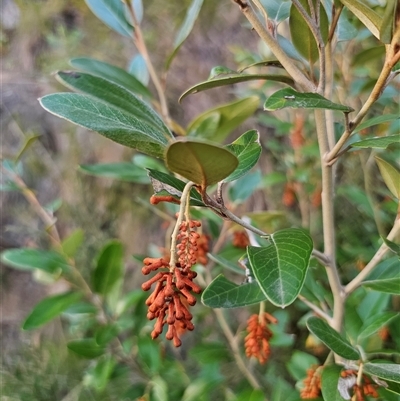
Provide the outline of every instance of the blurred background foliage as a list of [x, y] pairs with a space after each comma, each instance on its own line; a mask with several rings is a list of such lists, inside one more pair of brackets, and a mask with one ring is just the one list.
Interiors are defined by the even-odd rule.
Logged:
[[[152, 192], [149, 185], [95, 177], [78, 170], [77, 165], [130, 161], [135, 152], [51, 116], [38, 105], [37, 98], [61, 88], [51, 75], [54, 71], [69, 68], [68, 59], [81, 56], [93, 57], [127, 69], [135, 53], [132, 42], [109, 29], [96, 18], [82, 0], [2, 0], [0, 47], [2, 62], [1, 145], [2, 159], [13, 158], [26, 144], [30, 148], [20, 156], [21, 174], [28, 186], [34, 190], [41, 204], [56, 210], [58, 228], [63, 239], [81, 227], [85, 239], [75, 257], [84, 277], [89, 278], [98, 252], [109, 239], [119, 238], [125, 246], [126, 273], [123, 285], [133, 307], [122, 321], [130, 335], [123, 340], [126, 347], [134, 346], [136, 359], [117, 362], [106, 354], [99, 359], [87, 362], [67, 350], [66, 342], [85, 329], [85, 320], [71, 313], [37, 331], [21, 332], [20, 325], [35, 303], [44, 297], [65, 290], [65, 283], [55, 282], [48, 285], [47, 278], [1, 266], [1, 344], [2, 354], [0, 393], [4, 400], [36, 401], [59, 400], [136, 400], [144, 394], [151, 394], [151, 400], [264, 400], [263, 392], [251, 389], [237, 368], [233, 357], [210, 310], [199, 303], [196, 307], [196, 330], [184, 338], [184, 346], [178, 350], [150, 340], [143, 295], [139, 289], [141, 263], [130, 255], [158, 254], [164, 241], [165, 221], [145, 204]], [[280, 213], [264, 217], [260, 224], [274, 229], [295, 225], [309, 228], [317, 248], [321, 241], [318, 150], [310, 114], [285, 110], [272, 114], [259, 112], [231, 133], [230, 140], [251, 127], [259, 129], [264, 150], [262, 159], [253, 173], [229, 188], [229, 200], [239, 210], [248, 212], [266, 210]], [[269, 50], [259, 43], [231, 2], [206, 1], [192, 33], [173, 62], [167, 81], [167, 94], [172, 118], [184, 127], [202, 112], [223, 103], [255, 94], [264, 102], [266, 91], [279, 86], [258, 82], [195, 95], [178, 104], [178, 98], [187, 88], [206, 79], [214, 66], [223, 65], [235, 70], [270, 56]], [[337, 168], [337, 204], [338, 263], [350, 280], [375, 252], [379, 234], [390, 230], [397, 206], [379, 176], [371, 152], [348, 153]], [[295, 383], [304, 378], [306, 369], [326, 356], [327, 350], [304, 333], [307, 308], [297, 302], [285, 310], [269, 310], [279, 319], [272, 342], [274, 351], [266, 367], [258, 368], [252, 360], [250, 367], [266, 384], [271, 400], [298, 400], [298, 394], [292, 391]], [[380, 69], [382, 60], [378, 42], [353, 20], [353, 40], [338, 44], [335, 74], [338, 78], [337, 97], [345, 104], [359, 109]], [[43, 249], [47, 242], [42, 224], [19, 192], [1, 192], [0, 250], [24, 246]], [[154, 65], [161, 69], [177, 29], [184, 17], [189, 1], [171, 2], [151, 0], [145, 2], [144, 34]], [[375, 115], [395, 113], [400, 85], [395, 79], [374, 108]], [[233, 331], [243, 332], [250, 310], [223, 311]], [[398, 122], [360, 131], [360, 136], [396, 133], [400, 128]], [[227, 259], [240, 257], [244, 251], [232, 247], [232, 226], [220, 255]], [[218, 240], [221, 222], [210, 216], [207, 227], [213, 246]], [[400, 149], [396, 144], [385, 151], [385, 159], [395, 161]], [[324, 286], [326, 282], [323, 270], [316, 262], [312, 272]], [[397, 328], [393, 328], [386, 347], [395, 349]], [[166, 207], [164, 211], [172, 215], [174, 209]]]

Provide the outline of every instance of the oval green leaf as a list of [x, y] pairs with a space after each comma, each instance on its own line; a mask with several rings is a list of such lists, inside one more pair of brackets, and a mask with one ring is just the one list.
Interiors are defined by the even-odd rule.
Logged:
[[276, 92], [268, 98], [264, 104], [264, 110], [273, 111], [288, 107], [297, 108], [308, 108], [317, 109], [315, 108], [337, 110], [344, 112], [350, 112], [354, 110], [350, 107], [335, 103], [334, 103], [320, 95], [316, 93], [304, 93], [298, 92], [289, 87]]
[[[308, 61], [312, 64], [319, 58], [318, 46], [313, 34], [305, 20], [293, 3], [290, 10], [289, 25], [293, 44], [299, 53]], [[320, 25], [320, 33], [325, 44], [329, 33], [329, 21], [325, 10], [322, 4], [319, 5], [320, 13], [319, 17]], [[300, 3], [306, 11], [310, 17], [310, 8], [308, 0], [299, 0]], [[316, 7], [316, 0], [313, 1], [314, 7]]]
[[368, 337], [372, 335], [378, 331], [382, 328], [386, 326], [395, 319], [399, 317], [399, 313], [393, 312], [385, 312], [378, 315], [379, 316], [374, 316], [366, 322], [363, 327], [361, 332], [358, 337], [359, 339], [363, 339]]
[[400, 383], [400, 365], [396, 364], [366, 363], [364, 366], [364, 372], [382, 379], [391, 381], [396, 383]]
[[93, 274], [93, 285], [94, 291], [105, 296], [110, 292], [117, 281], [121, 278], [123, 271], [123, 245], [118, 241], [112, 241], [103, 247], [99, 254], [96, 267]]
[[137, 183], [142, 184], [148, 184], [149, 180], [146, 171], [132, 163], [126, 162], [121, 163], [98, 164], [90, 165], [83, 165], [79, 166], [80, 170], [85, 173], [96, 176], [116, 179], [118, 180]]
[[203, 189], [224, 179], [235, 170], [239, 163], [237, 157], [230, 151], [219, 145], [187, 139], [172, 143], [167, 149], [166, 156], [166, 163], [168, 168], [172, 171], [184, 177], [198, 185]]
[[84, 238], [84, 231], [81, 229], [76, 229], [76, 230], [72, 232], [69, 236], [64, 239], [61, 244], [63, 252], [66, 256], [70, 258], [74, 258], [79, 247], [83, 244]]
[[352, 143], [351, 145], [352, 147], [365, 148], [373, 148], [384, 149], [388, 147], [390, 145], [394, 143], [400, 143], [400, 135], [390, 135], [392, 136], [382, 137], [378, 137], [367, 139]]
[[72, 292], [62, 294], [49, 297], [44, 299], [36, 305], [30, 314], [26, 319], [23, 324], [22, 328], [25, 330], [29, 330], [37, 328], [48, 322], [58, 316], [72, 305], [78, 302], [82, 297], [82, 293]]
[[259, 132], [255, 130], [250, 130], [245, 133], [233, 142], [226, 146], [239, 160], [239, 164], [235, 171], [228, 176], [228, 177], [224, 179], [224, 182], [228, 182], [236, 180], [246, 174], [251, 168], [255, 166], [261, 154], [262, 149], [260, 143]]
[[385, 293], [392, 294], [400, 295], [400, 276], [397, 276], [393, 277], [384, 279], [368, 280], [363, 282], [362, 284], [363, 286], [373, 290]]
[[81, 71], [103, 78], [121, 86], [130, 91], [138, 95], [140, 95], [146, 98], [151, 98], [152, 95], [148, 88], [141, 83], [136, 77], [123, 69], [105, 62], [90, 58], [83, 57], [71, 59], [69, 62], [71, 66]]
[[324, 401], [346, 401], [340, 394], [338, 390], [340, 375], [343, 367], [336, 365], [332, 365], [330, 366], [325, 366], [322, 371], [321, 380], [321, 390]]
[[336, 331], [332, 328], [331, 328], [327, 322], [319, 318], [315, 317], [312, 317], [307, 320], [307, 326], [310, 331], [317, 337], [330, 349], [335, 353], [340, 356], [346, 359], [353, 360], [358, 360], [360, 357], [359, 352], [344, 338]]
[[284, 307], [294, 302], [300, 292], [305, 280], [313, 245], [312, 239], [305, 231], [298, 229], [285, 229], [276, 232], [269, 237], [270, 245], [263, 247], [248, 247], [247, 252], [253, 272], [262, 290], [270, 302], [277, 306]]
[[125, 36], [131, 36], [133, 32], [134, 28], [130, 23], [127, 18], [127, 13], [126, 6], [123, 1], [117, 0], [84, 0], [88, 6], [97, 17], [104, 23], [112, 29], [118, 33]]
[[221, 274], [215, 278], [203, 292], [201, 299], [203, 304], [212, 308], [232, 308], [241, 307], [258, 303], [263, 302], [266, 298], [259, 286], [257, 282], [254, 282], [238, 285], [228, 280]]
[[86, 339], [74, 340], [68, 342], [67, 346], [70, 350], [83, 357], [88, 358], [95, 358], [100, 356], [104, 354], [106, 350], [105, 346], [101, 346], [96, 343], [95, 339], [91, 338], [84, 338]]
[[67, 271], [69, 267], [68, 263], [62, 255], [56, 252], [27, 248], [20, 248], [18, 249], [12, 249], [4, 251], [1, 255], [1, 261], [5, 264], [11, 267], [22, 270], [33, 270], [38, 269], [51, 274], [56, 274], [62, 271]]
[[[158, 158], [163, 157], [167, 145], [173, 138], [172, 134], [168, 131], [161, 130], [154, 125], [154, 120], [149, 124], [149, 107], [136, 98], [137, 102], [141, 102], [142, 111], [134, 114], [130, 111], [122, 109], [117, 105], [108, 102], [109, 98], [104, 101], [83, 94], [67, 93], [59, 93], [48, 95], [40, 99], [41, 106], [51, 113], [90, 130], [95, 131], [108, 138], [118, 143], [128, 147], [134, 148], [142, 152]], [[132, 100], [135, 96], [126, 90], [127, 98]], [[114, 85], [114, 87], [124, 91], [123, 88]], [[156, 114], [152, 110], [151, 114]]]
[[229, 74], [229, 76], [220, 77], [211, 79], [197, 84], [188, 89], [180, 96], [179, 101], [180, 102], [189, 95], [201, 92], [207, 90], [223, 86], [231, 85], [239, 83], [257, 80], [273, 81], [280, 82], [284, 83], [291, 86], [294, 86], [294, 81], [289, 77], [285, 75], [269, 74], [240, 74]]
[[393, 166], [389, 163], [379, 157], [375, 156], [375, 158], [384, 181], [391, 193], [398, 199], [400, 199], [400, 172]]
[[397, 244], [387, 238], [382, 237], [383, 240], [386, 245], [391, 251], [395, 253], [399, 256], [400, 256], [400, 244]]
[[244, 121], [255, 113], [259, 105], [259, 98], [256, 96], [246, 98], [226, 104], [217, 107], [206, 111], [198, 116], [188, 125], [187, 130], [188, 136], [193, 136], [211, 140], [215, 142], [221, 142], [235, 129]]

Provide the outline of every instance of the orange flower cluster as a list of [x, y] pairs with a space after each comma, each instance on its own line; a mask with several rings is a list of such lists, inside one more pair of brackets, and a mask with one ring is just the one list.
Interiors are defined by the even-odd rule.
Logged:
[[261, 319], [259, 315], [255, 314], [250, 317], [247, 322], [247, 330], [248, 334], [245, 338], [245, 353], [248, 358], [253, 357], [257, 358], [260, 364], [266, 363], [270, 354], [270, 346], [269, 341], [273, 334], [266, 323], [271, 323], [276, 324], [277, 322], [276, 318], [271, 315], [265, 312], [261, 317]]
[[235, 231], [233, 234], [233, 246], [239, 248], [246, 248], [250, 243], [249, 238], [246, 232], [244, 231]]
[[180, 200], [178, 199], [177, 199], [171, 195], [152, 195], [150, 198], [150, 203], [154, 205], [156, 205], [161, 202], [168, 202], [178, 204], [180, 204]]
[[[380, 396], [377, 392], [378, 385], [371, 382], [371, 381], [366, 375], [362, 375], [362, 386], [354, 385], [353, 390], [356, 397], [356, 401], [365, 401], [365, 396], [369, 396], [373, 398], [377, 398]], [[357, 377], [357, 371], [349, 369], [351, 370], [345, 370], [341, 372], [341, 376], [344, 377], [353, 376]]]
[[322, 367], [314, 365], [307, 370], [307, 375], [303, 382], [304, 386], [300, 393], [301, 399], [312, 399], [320, 397], [321, 387], [321, 373]]
[[175, 266], [171, 267], [169, 262], [163, 258], [145, 258], [142, 273], [147, 275], [160, 269], [162, 269], [142, 285], [142, 290], [149, 291], [153, 284], [156, 284], [154, 290], [151, 295], [147, 298], [146, 303], [148, 310], [147, 318], [150, 320], [156, 319], [155, 325], [151, 335], [153, 339], [157, 338], [163, 331], [164, 325], [168, 325], [166, 336], [167, 340], [172, 340], [175, 346], [179, 347], [182, 343], [179, 335], [187, 330], [193, 330], [192, 315], [189, 311], [189, 306], [195, 305], [196, 299], [192, 293], [200, 294], [201, 288], [192, 280], [196, 277], [197, 273], [191, 270], [197, 259], [196, 253], [198, 252], [197, 242], [200, 236], [194, 229], [200, 226], [200, 222], [197, 221], [183, 222], [180, 227], [180, 232], [177, 237], [179, 242], [177, 246], [177, 250], [178, 261]]

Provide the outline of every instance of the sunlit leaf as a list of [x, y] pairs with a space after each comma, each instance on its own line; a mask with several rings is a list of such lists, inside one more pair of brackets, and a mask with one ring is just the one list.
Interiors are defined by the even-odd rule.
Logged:
[[313, 246], [312, 239], [305, 231], [298, 229], [285, 229], [276, 232], [268, 237], [270, 243], [268, 246], [260, 247], [249, 246], [247, 252], [253, 272], [262, 290], [270, 302], [277, 306], [284, 307], [290, 304], [296, 299], [302, 288], [306, 275]]
[[365, 148], [373, 148], [384, 149], [388, 147], [390, 145], [394, 143], [400, 143], [400, 135], [391, 135], [391, 136], [371, 138], [355, 142], [351, 144], [352, 147]]
[[66, 271], [70, 269], [68, 263], [62, 255], [56, 252], [29, 248], [20, 248], [16, 249], [11, 249], [4, 251], [1, 255], [1, 261], [6, 265], [21, 270], [33, 270], [38, 269], [51, 274], [55, 274], [61, 271]]
[[347, 112], [353, 111], [352, 107], [345, 106], [340, 104], [334, 103], [320, 95], [316, 93], [304, 93], [298, 92], [290, 88], [286, 88], [276, 92], [268, 98], [264, 104], [264, 110], [273, 111], [287, 107], [296, 108], [310, 108], [314, 109], [316, 108], [336, 110]]
[[213, 308], [233, 308], [245, 306], [261, 302], [265, 300], [266, 298], [259, 286], [257, 282], [253, 281], [253, 282], [238, 285], [226, 279], [223, 275], [220, 275], [215, 278], [203, 292], [201, 298], [204, 305]]
[[400, 199], [400, 172], [393, 166], [389, 163], [379, 157], [375, 156], [375, 158], [384, 181], [386, 185], [392, 194], [398, 199]]
[[205, 189], [206, 187], [222, 180], [235, 170], [238, 165], [238, 160], [232, 152], [219, 145], [186, 138], [172, 143], [168, 148], [166, 154], [166, 164], [170, 170], [184, 177]]
[[84, 239], [84, 231], [81, 229], [77, 229], [74, 231], [62, 241], [61, 245], [62, 247], [63, 253], [69, 257], [73, 258], [76, 254], [76, 253], [79, 248], [83, 243]]
[[177, 52], [192, 30], [195, 22], [198, 16], [202, 6], [204, 0], [193, 0], [187, 11], [185, 18], [181, 27], [174, 41], [174, 48], [172, 54], [168, 57], [166, 65], [166, 69], [168, 69]]
[[343, 337], [339, 333], [329, 326], [328, 322], [316, 317], [312, 317], [307, 320], [307, 326], [310, 331], [324, 343], [327, 347], [340, 356], [346, 359], [353, 360], [358, 360], [360, 357], [359, 352]]
[[233, 74], [231, 73], [227, 76], [214, 78], [200, 83], [193, 86], [187, 90], [180, 96], [179, 101], [180, 102], [186, 97], [191, 94], [198, 93], [207, 90], [223, 86], [231, 85], [239, 83], [257, 80], [274, 81], [281, 82], [293, 86], [295, 82], [289, 77], [284, 75], [270, 74]]
[[133, 28], [128, 20], [127, 15], [126, 5], [120, 0], [84, 0], [88, 6], [97, 17], [108, 26], [120, 34], [125, 36], [129, 36], [133, 33]]
[[96, 267], [93, 273], [93, 287], [96, 292], [103, 295], [107, 295], [116, 283], [121, 278], [123, 271], [123, 247], [121, 243], [115, 240], [110, 242], [101, 249], [97, 261]]
[[239, 160], [239, 164], [233, 173], [231, 173], [228, 177], [224, 179], [224, 182], [228, 182], [236, 180], [244, 175], [256, 164], [259, 159], [262, 150], [259, 139], [259, 132], [255, 130], [250, 130], [240, 136], [240, 137], [230, 144], [226, 146]]
[[58, 316], [72, 305], [78, 302], [82, 298], [82, 294], [77, 292], [68, 292], [61, 294], [57, 295], [48, 297], [44, 299], [36, 305], [24, 322], [22, 326], [23, 330], [29, 330], [37, 328], [48, 322]]

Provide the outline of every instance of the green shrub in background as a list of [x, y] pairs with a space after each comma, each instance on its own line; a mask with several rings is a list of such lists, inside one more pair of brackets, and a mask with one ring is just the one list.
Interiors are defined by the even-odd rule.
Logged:
[[[221, 66], [213, 68], [208, 79], [186, 90], [179, 101], [194, 94], [240, 83], [235, 90], [238, 100], [207, 110], [191, 121], [186, 129], [170, 115], [164, 88], [175, 56], [193, 28], [204, 1], [192, 0], [161, 72], [154, 69], [141, 27], [147, 11], [140, 1], [85, 1], [99, 19], [121, 35], [131, 38], [138, 52], [127, 71], [102, 61], [83, 57], [70, 60], [74, 71], [58, 71], [56, 79], [75, 92], [57, 93], [41, 97], [40, 104], [50, 112], [145, 155], [135, 155], [131, 162], [80, 166], [85, 173], [139, 183], [150, 183], [155, 191], [148, 206], [166, 220], [166, 244], [156, 244], [148, 255], [135, 255], [147, 280], [129, 291], [123, 286], [125, 254], [120, 240], [111, 240], [100, 250], [90, 277], [86, 277], [74, 259], [85, 240], [84, 227], [61, 239], [53, 213], [41, 206], [35, 194], [26, 186], [15, 160], [3, 160], [3, 170], [8, 180], [3, 189], [20, 191], [44, 222], [49, 241], [48, 249], [19, 248], [2, 252], [2, 263], [21, 270], [40, 271], [50, 279], [68, 282], [69, 291], [43, 299], [26, 318], [22, 329], [33, 330], [62, 315], [70, 351], [90, 360], [81, 382], [62, 399], [86, 399], [88, 390], [94, 399], [151, 400], [281, 400], [316, 399], [331, 400], [396, 399], [400, 393], [399, 329], [395, 307], [400, 290], [399, 261], [399, 218], [400, 176], [395, 159], [399, 152], [398, 73], [400, 54], [400, 9], [397, 2], [390, 0], [383, 6], [351, 0], [334, 1], [227, 1], [227, 7], [238, 7], [254, 32], [254, 42], [260, 41], [258, 54], [239, 47], [233, 50], [239, 65], [237, 71]], [[237, 136], [240, 125], [251, 116], [255, 127]], [[239, 306], [249, 311], [244, 318], [237, 316]], [[262, 194], [273, 194], [270, 199], [257, 202]]]

